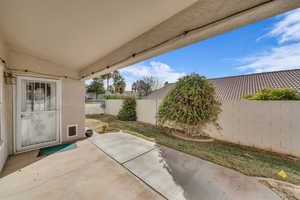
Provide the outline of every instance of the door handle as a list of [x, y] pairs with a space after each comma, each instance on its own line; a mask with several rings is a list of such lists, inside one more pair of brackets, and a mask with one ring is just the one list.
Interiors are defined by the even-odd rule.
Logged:
[[31, 117], [31, 114], [26, 114], [28, 115], [24, 114], [21, 114], [21, 118], [24, 119], [22, 118], [27, 118]]

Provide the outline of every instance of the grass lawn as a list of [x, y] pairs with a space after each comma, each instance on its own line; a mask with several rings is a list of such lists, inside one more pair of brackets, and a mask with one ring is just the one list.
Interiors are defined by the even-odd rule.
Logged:
[[[147, 139], [155, 140], [156, 143], [167, 146], [174, 149], [193, 155], [202, 159], [207, 160], [225, 167], [233, 169], [247, 175], [272, 178], [300, 185], [300, 160], [292, 159], [290, 157], [275, 153], [254, 148], [226, 142], [217, 141], [206, 143], [190, 142], [175, 138], [167, 134], [163, 128], [159, 128], [155, 126], [139, 122], [126, 122], [117, 120], [116, 117], [109, 115], [92, 115], [86, 117], [88, 118], [95, 119], [108, 123], [110, 127], [126, 130], [130, 133], [135, 132]], [[288, 177], [284, 179], [276, 174], [282, 169], [288, 174]]]

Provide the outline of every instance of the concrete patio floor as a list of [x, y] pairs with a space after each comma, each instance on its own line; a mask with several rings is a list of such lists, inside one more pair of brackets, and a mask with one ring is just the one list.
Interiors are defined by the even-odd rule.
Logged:
[[7, 164], [9, 167], [4, 170], [5, 174], [9, 170], [15, 169], [19, 166], [24, 166], [27, 161], [29, 165], [1, 178], [0, 179], [0, 199], [3, 200], [87, 200], [95, 199], [112, 200], [129, 200], [133, 199], [137, 200], [164, 199], [126, 169], [110, 158], [87, 139], [82, 141], [77, 142], [77, 148], [63, 152], [56, 153], [36, 161], [32, 162], [34, 158], [26, 153], [18, 155], [20, 162], [13, 158], [9, 160]]
[[103, 151], [130, 171], [167, 199], [174, 200], [197, 200], [201, 199], [212, 200], [279, 200], [279, 197], [265, 186], [261, 184], [254, 178], [249, 177], [235, 171], [186, 154], [145, 140], [125, 133], [114, 133], [110, 134], [98, 135], [90, 140], [99, 147]]
[[[38, 160], [33, 160], [27, 155], [21, 162], [22, 168], [0, 179], [0, 199], [20, 199], [24, 200], [31, 199], [106, 199], [123, 200], [136, 199], [145, 200], [150, 199], [191, 200], [195, 199], [216, 200], [276, 200], [280, 199], [269, 189], [252, 178], [246, 176], [234, 171], [177, 151], [173, 150], [125, 133], [110, 133], [101, 135], [97, 134], [88, 139], [77, 142], [78, 147], [76, 149], [53, 154]], [[10, 159], [5, 169], [16, 170], [16, 163], [18, 159]], [[24, 164], [26, 160], [30, 161], [28, 165]]]

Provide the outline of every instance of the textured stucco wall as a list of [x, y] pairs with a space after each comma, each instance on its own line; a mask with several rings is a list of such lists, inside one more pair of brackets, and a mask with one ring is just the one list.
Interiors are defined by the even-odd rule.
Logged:
[[122, 106], [123, 100], [106, 100], [105, 103], [105, 113], [108, 114], [113, 115], [117, 115]]
[[23, 70], [25, 69], [30, 70], [36, 72], [53, 75], [54, 76], [68, 76], [72, 77], [79, 78], [79, 75], [77, 71], [64, 67], [66, 66], [59, 65], [55, 63], [48, 60], [42, 59], [29, 54], [27, 54], [21, 51], [15, 50], [10, 48], [8, 52], [8, 63], [10, 68]]
[[100, 103], [86, 103], [85, 106], [85, 113], [86, 115], [93, 114], [101, 114], [105, 112], [105, 111], [102, 107]]
[[[8, 133], [6, 123], [6, 113], [7, 113], [6, 109], [7, 109], [6, 105], [7, 99], [6, 101], [5, 88], [3, 78], [3, 74], [4, 66], [2, 62], [0, 62], [0, 118], [1, 122], [0, 145], [0, 171], [1, 171], [4, 165], [8, 155]], [[7, 55], [6, 46], [5, 48], [4, 42], [1, 37], [1, 34], [0, 36], [0, 56], [2, 59], [6, 59]]]
[[4, 68], [1, 62], [0, 65], [0, 108], [0, 119], [1, 123], [0, 130], [1, 128], [0, 139], [0, 171], [1, 171], [4, 165], [7, 158], [9, 149], [8, 148], [8, 133], [9, 133], [7, 129], [6, 119], [7, 107], [6, 108], [7, 102], [5, 93], [5, 89], [3, 79], [3, 70]]
[[137, 120], [143, 122], [149, 123], [152, 124], [156, 124], [156, 115], [158, 108], [160, 102], [155, 100], [137, 100]]
[[[161, 100], [137, 100], [137, 106], [136, 110], [137, 114], [137, 120], [143, 122], [149, 123], [152, 124], [156, 124], [156, 112], [157, 112], [160, 101]], [[85, 106], [85, 114], [101, 114], [103, 113], [113, 115], [117, 115], [122, 106], [123, 100], [105, 100], [105, 109], [101, 108], [101, 103], [86, 103]]]
[[[84, 121], [84, 104], [85, 86], [84, 81], [61, 78], [62, 94], [61, 119], [61, 134], [62, 142], [65, 142], [83, 137], [85, 128]], [[10, 68], [21, 69], [26, 69], [37, 72], [48, 74], [53, 76], [62, 75], [77, 77], [78, 73], [62, 66], [57, 65], [49, 61], [40, 59], [36, 57], [16, 51], [10, 50], [8, 53], [8, 64]], [[78, 131], [79, 135], [74, 137], [67, 137], [67, 125], [72, 125], [77, 123], [78, 127]], [[13, 132], [11, 131], [9, 135], [9, 145], [10, 153], [13, 153]], [[8, 94], [11, 95], [13, 94], [13, 89], [16, 85], [10, 85]], [[9, 124], [9, 129], [13, 130], [12, 116], [8, 117], [11, 121]], [[36, 75], [32, 74], [33, 76], [38, 77], [44, 77], [41, 75]], [[12, 101], [10, 101], [9, 107], [12, 107]], [[20, 71], [19, 74], [23, 74]]]
[[[65, 79], [63, 80], [62, 81], [62, 141], [65, 142], [84, 137], [85, 124], [84, 123], [85, 118], [84, 111], [84, 104], [85, 98], [84, 100], [85, 90], [85, 85], [83, 81], [78, 81], [66, 79]], [[78, 131], [79, 135], [76, 136], [71, 138], [67, 136], [67, 125], [71, 125], [73, 124], [77, 124], [78, 126]]]
[[[223, 102], [222, 107], [222, 111], [219, 117], [219, 123], [221, 130], [212, 125], [208, 125], [205, 130], [211, 137], [222, 140], [260, 148], [282, 153], [294, 155], [300, 157], [300, 111], [300, 101], [245, 101], [227, 102]], [[156, 123], [156, 115], [160, 101], [152, 100], [137, 100], [137, 115], [138, 121], [154, 124]], [[108, 114], [116, 115], [121, 106], [121, 100], [107, 100], [109, 106], [109, 110], [104, 112]]]
[[246, 145], [253, 146], [282, 153], [291, 154], [300, 157], [300, 125], [299, 121], [300, 117], [300, 102], [296, 101], [250, 101], [242, 100], [244, 101], [230, 102], [223, 102], [222, 109], [223, 110], [219, 117], [219, 123], [222, 129], [217, 129], [213, 126], [208, 126], [206, 131], [213, 137], [218, 139]]

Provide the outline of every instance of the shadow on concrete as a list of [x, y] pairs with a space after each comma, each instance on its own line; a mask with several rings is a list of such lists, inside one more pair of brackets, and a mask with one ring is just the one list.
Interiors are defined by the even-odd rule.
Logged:
[[39, 150], [34, 150], [32, 151], [26, 152], [15, 155], [11, 155], [9, 156], [5, 165], [1, 173], [0, 174], [0, 178], [2, 178], [8, 175], [17, 171], [21, 171], [22, 169], [23, 168], [32, 164], [46, 157], [46, 155], [44, 156], [39, 156]]
[[170, 175], [176, 185], [182, 189], [176, 191], [181, 191], [179, 196], [183, 196], [178, 199], [195, 200], [202, 199], [209, 200], [241, 200], [239, 199], [248, 200], [277, 200], [281, 199], [270, 190], [255, 179], [244, 175], [235, 171], [186, 154], [163, 146], [157, 145], [157, 150], [159, 153], [159, 162]]

